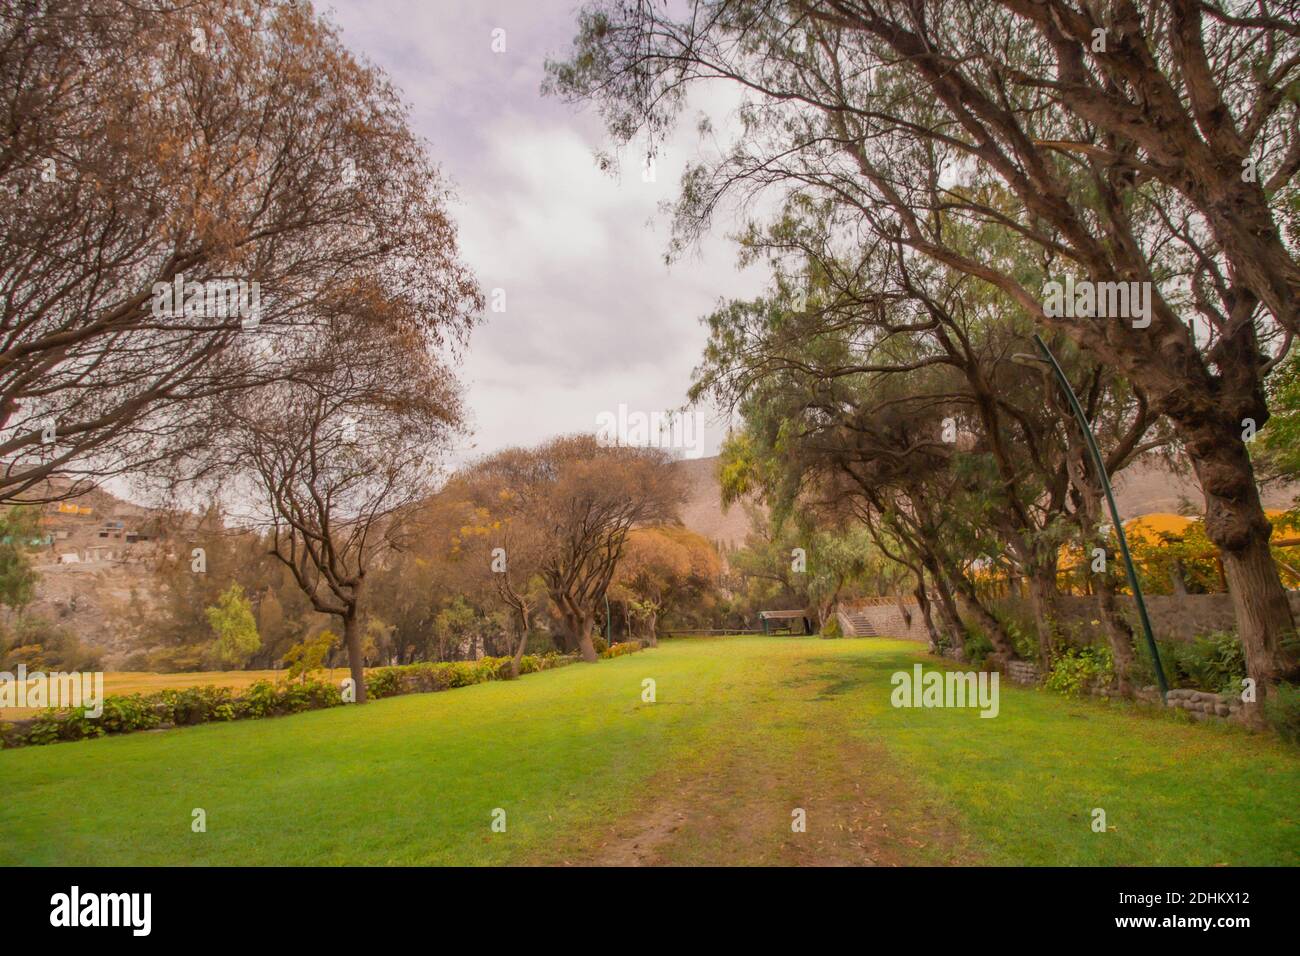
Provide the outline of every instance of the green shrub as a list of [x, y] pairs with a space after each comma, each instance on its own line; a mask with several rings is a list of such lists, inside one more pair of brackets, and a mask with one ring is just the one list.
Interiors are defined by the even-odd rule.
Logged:
[[268, 680], [260, 680], [248, 686], [241, 694], [236, 703], [236, 713], [238, 718], [263, 718], [274, 714], [278, 696], [275, 684]]
[[99, 721], [106, 733], [120, 733], [156, 727], [161, 721], [160, 714], [150, 699], [140, 694], [107, 696], [103, 704], [103, 713]]
[[[95, 721], [87, 717], [83, 708], [63, 711], [45, 710], [29, 721], [0, 724], [0, 747], [34, 745], [149, 729], [169, 724], [179, 726], [238, 719], [256, 719], [343, 705], [342, 689], [334, 683], [308, 675], [303, 679], [276, 683], [266, 680], [254, 682], [237, 695], [229, 689], [210, 685], [179, 689], [166, 689], [153, 694], [114, 695], [104, 698], [102, 716]], [[366, 676], [367, 693], [373, 700], [401, 694], [434, 691], [511, 678], [511, 657], [489, 657], [474, 661], [427, 663], [373, 669]], [[521, 659], [520, 673], [532, 673], [570, 663], [574, 658], [550, 653], [542, 656], [528, 655]], [[616, 645], [610, 657], [640, 649], [640, 641]]]
[[1004, 625], [1016, 653], [1022, 660], [1034, 660], [1039, 653], [1038, 632], [1036, 623], [1012, 619], [1006, 621]]
[[520, 675], [526, 674], [554, 668], [570, 662], [570, 658], [562, 656], [553, 650], [541, 655], [526, 654], [522, 657], [520, 663]]
[[993, 646], [990, 640], [983, 630], [974, 625], [969, 625], [965, 646], [965, 650], [967, 661], [978, 669], [982, 667], [984, 663], [993, 650]]
[[828, 620], [821, 629], [820, 636], [829, 639], [839, 638], [843, 636], [840, 625], [838, 615], [832, 614]]
[[1114, 679], [1113, 658], [1108, 647], [1086, 647], [1080, 649], [1070, 648], [1054, 660], [1044, 686], [1068, 696], [1079, 696], [1091, 687], [1109, 685]]
[[86, 709], [82, 706], [65, 711], [55, 712], [53, 718], [58, 725], [59, 739], [71, 741], [103, 736], [106, 732], [97, 719], [92, 719], [86, 716]]
[[402, 682], [401, 668], [396, 667], [374, 669], [365, 675], [366, 694], [368, 699], [380, 699], [401, 693]]
[[1264, 711], [1267, 720], [1286, 741], [1300, 745], [1300, 687], [1291, 684], [1283, 683], [1277, 686], [1264, 701]]
[[54, 742], [60, 739], [59, 727], [56, 711], [45, 711], [36, 717], [28, 726], [25, 736], [21, 738], [21, 742], [28, 744], [46, 744]]
[[593, 646], [598, 654], [604, 653], [608, 648], [608, 643], [602, 636], [593, 636], [592, 639]]
[[210, 685], [180, 689], [169, 689], [158, 692], [156, 699], [168, 710], [167, 722], [180, 726], [194, 725], [214, 720], [229, 720], [235, 717], [234, 696], [231, 689]]
[[1173, 645], [1166, 668], [1173, 672], [1168, 674], [1174, 686], [1235, 695], [1240, 692], [1242, 678], [1247, 675], [1242, 645], [1233, 632], [1217, 632], [1197, 637], [1190, 642]]
[[609, 659], [640, 651], [644, 645], [640, 640], [632, 640], [623, 642], [616, 643], [600, 653], [601, 658]]
[[305, 679], [310, 674], [323, 668], [325, 661], [340, 639], [331, 630], [326, 630], [313, 638], [307, 638], [289, 648], [283, 656], [282, 663], [288, 665], [288, 679], [300, 678]]

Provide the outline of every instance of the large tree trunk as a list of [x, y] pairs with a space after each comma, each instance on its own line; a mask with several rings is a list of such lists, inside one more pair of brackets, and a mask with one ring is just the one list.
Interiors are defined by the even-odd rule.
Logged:
[[1206, 498], [1206, 535], [1220, 550], [1225, 580], [1233, 602], [1238, 632], [1246, 658], [1248, 675], [1256, 682], [1256, 705], [1247, 704], [1247, 719], [1260, 720], [1259, 708], [1272, 684], [1297, 676], [1297, 659], [1284, 645], [1294, 634], [1294, 623], [1287, 597], [1268, 547], [1272, 528], [1264, 513], [1245, 443], [1234, 421], [1195, 420], [1180, 422], [1187, 450]]
[[575, 612], [573, 616], [573, 623], [574, 633], [583, 660], [587, 662], [595, 662], [599, 659], [592, 640], [591, 630], [593, 621], [591, 615], [583, 612]]
[[578, 649], [578, 644], [572, 629], [572, 625], [567, 616], [561, 615], [561, 627], [554, 631], [553, 638], [560, 652], [566, 654], [575, 653]]
[[1001, 623], [983, 604], [971, 583], [962, 575], [958, 574], [954, 579], [959, 593], [974, 616], [978, 625], [985, 633], [993, 647], [993, 658], [996, 666], [1003, 666], [1007, 663], [1018, 658], [1013, 642]]
[[1257, 723], [1262, 719], [1259, 709], [1270, 688], [1280, 680], [1297, 678], [1296, 659], [1288, 654], [1282, 643], [1294, 635], [1294, 625], [1287, 598], [1269, 549], [1269, 531], [1254, 535], [1245, 547], [1235, 551], [1222, 550], [1224, 571], [1233, 600], [1239, 635], [1245, 654], [1248, 675], [1256, 684], [1256, 702], [1247, 705], [1247, 718]]
[[552, 599], [563, 617], [564, 629], [572, 643], [572, 647], [577, 649], [584, 661], [595, 662], [599, 659], [592, 640], [591, 631], [594, 617], [588, 610], [578, 607], [566, 593], [552, 593]]
[[348, 657], [350, 676], [354, 683], [356, 704], [365, 703], [367, 699], [359, 623], [356, 609], [354, 606], [342, 616], [344, 635], [344, 642]]
[[940, 637], [932, 615], [929, 599], [925, 589], [925, 583], [923, 575], [918, 573], [916, 586], [913, 591], [923, 618], [929, 640], [931, 653], [939, 653], [940, 647]]
[[658, 647], [657, 636], [657, 619], [658, 615], [656, 611], [651, 611], [648, 617], [648, 638], [647, 643], [649, 647]]

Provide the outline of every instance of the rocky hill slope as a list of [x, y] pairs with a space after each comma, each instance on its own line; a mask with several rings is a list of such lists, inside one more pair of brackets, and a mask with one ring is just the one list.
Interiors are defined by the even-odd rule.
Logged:
[[[157, 555], [173, 546], [160, 535], [163, 514], [125, 500], [101, 489], [67, 503], [42, 506], [43, 541], [34, 554], [40, 578], [36, 598], [29, 610], [69, 628], [87, 644], [105, 649], [108, 666], [118, 663], [129, 651], [113, 624], [127, 613], [133, 597], [147, 604], [153, 600], [151, 569]], [[728, 550], [742, 546], [750, 527], [745, 509], [738, 505], [723, 511], [717, 472], [717, 457], [681, 461], [678, 466], [685, 473], [688, 495], [681, 514], [684, 525]], [[1156, 512], [1198, 511], [1203, 501], [1193, 476], [1174, 474], [1158, 463], [1144, 463], [1130, 468], [1116, 479], [1117, 499], [1124, 519]], [[1270, 487], [1263, 492], [1267, 508], [1288, 508], [1300, 487]]]

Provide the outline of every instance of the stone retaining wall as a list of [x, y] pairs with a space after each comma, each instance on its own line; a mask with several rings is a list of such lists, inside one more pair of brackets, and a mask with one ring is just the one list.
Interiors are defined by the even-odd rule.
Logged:
[[[1145, 595], [1145, 601], [1154, 632], [1159, 639], [1173, 641], [1189, 641], [1198, 636], [1213, 632], [1235, 631], [1236, 624], [1230, 596], [1226, 594], [1190, 594], [1186, 595]], [[1058, 599], [1061, 614], [1066, 622], [1092, 629], [1091, 621], [1099, 619], [1097, 599], [1091, 596], [1077, 595], [1060, 595]], [[1005, 607], [1019, 618], [1032, 621], [1032, 605], [1024, 597], [999, 598], [995, 603]], [[1117, 600], [1140, 639], [1140, 628], [1133, 599], [1130, 595], [1118, 595]], [[1300, 620], [1300, 591], [1288, 591], [1288, 597], [1294, 615]]]
[[896, 604], [862, 605], [842, 604], [843, 609], [864, 614], [871, 624], [876, 636], [918, 641], [929, 643], [929, 636], [919, 606], [911, 602], [904, 602], [910, 614], [910, 622]]
[[1035, 664], [1027, 661], [1010, 661], [1006, 667], [1006, 675], [1008, 679], [1017, 684], [1024, 685], [1036, 685], [1039, 680], [1038, 670]]

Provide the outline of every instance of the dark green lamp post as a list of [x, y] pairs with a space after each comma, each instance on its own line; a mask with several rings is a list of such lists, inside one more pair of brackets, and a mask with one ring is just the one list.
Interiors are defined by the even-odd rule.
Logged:
[[1153, 633], [1143, 595], [1129, 550], [1125, 534], [1106, 469], [1090, 425], [1076, 396], [1059, 364], [1041, 337], [1036, 332], [1033, 337], [1042, 357], [1020, 356], [1015, 357], [1049, 364], [1061, 389], [1065, 395], [1079, 424], [1105, 495], [1115, 530], [1128, 581], [1133, 593], [1140, 621], [1152, 660], [1162, 700], [1166, 697], [1168, 686]]

